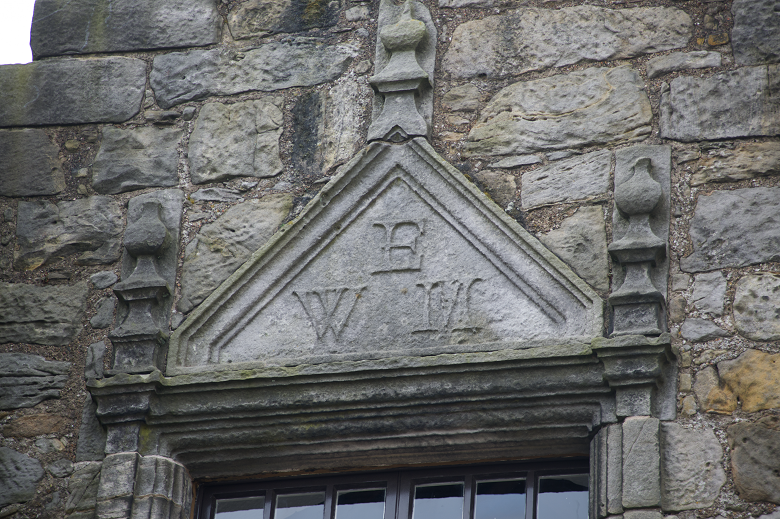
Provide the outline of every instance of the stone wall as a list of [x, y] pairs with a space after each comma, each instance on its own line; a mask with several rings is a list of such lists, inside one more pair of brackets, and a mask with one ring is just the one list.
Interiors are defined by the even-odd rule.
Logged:
[[[133, 301], [126, 283], [140, 260], [138, 231], [162, 223], [175, 244], [156, 260], [168, 305], [152, 319], [172, 331], [282, 226], [293, 219], [347, 160], [365, 145], [372, 108], [371, 85], [379, 4], [354, 0], [184, 1], [37, 0], [32, 31], [33, 64], [0, 66], [0, 518], [114, 517], [100, 506], [99, 481], [106, 437], [85, 381], [102, 378], [116, 357], [114, 346]], [[607, 247], [622, 231], [614, 194], [624, 149], [642, 143], [670, 150], [668, 223], [653, 230], [668, 237], [667, 271], [652, 280], [666, 297], [666, 315], [679, 368], [677, 420], [629, 417], [619, 429], [602, 428], [603, 441], [622, 433], [624, 467], [656, 463], [660, 479], [645, 482], [640, 474], [623, 474], [622, 504], [605, 510], [629, 518], [778, 517], [780, 490], [780, 141], [780, 19], [771, 0], [610, 2], [593, 5], [575, 1], [427, 0], [437, 32], [432, 146], [604, 297], [623, 283], [621, 266], [610, 259]], [[182, 503], [171, 496], [169, 506], [181, 511]], [[152, 200], [155, 214], [143, 215]]]

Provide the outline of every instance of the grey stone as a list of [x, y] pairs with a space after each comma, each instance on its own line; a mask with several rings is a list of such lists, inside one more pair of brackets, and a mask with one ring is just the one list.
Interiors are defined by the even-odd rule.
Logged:
[[101, 299], [97, 302], [95, 315], [90, 319], [90, 323], [93, 329], [104, 329], [110, 327], [113, 321], [114, 310], [116, 303], [116, 298], [112, 297], [106, 297]]
[[119, 259], [123, 226], [121, 205], [113, 198], [102, 196], [93, 196], [73, 201], [62, 201], [55, 205], [49, 201], [19, 202], [16, 234], [19, 248], [14, 251], [15, 266], [19, 269], [33, 270], [49, 262], [74, 254], [80, 254], [76, 260], [77, 264], [88, 265], [113, 263]]
[[731, 33], [732, 45], [735, 62], [739, 65], [755, 65], [763, 63], [775, 63], [780, 62], [780, 19], [777, 14], [777, 4], [772, 0], [735, 0], [731, 7], [734, 23]]
[[8, 438], [14, 437], [17, 438], [31, 438], [43, 435], [52, 434], [61, 434], [66, 429], [69, 419], [61, 415], [46, 413], [37, 413], [39, 414], [26, 415], [15, 418], [2, 428], [2, 435]]
[[598, 290], [605, 291], [609, 289], [609, 260], [607, 251], [606, 230], [603, 212], [601, 206], [585, 206], [579, 208], [574, 215], [564, 220], [559, 228], [551, 231], [547, 234], [540, 236], [540, 241], [575, 271], [580, 276]]
[[159, 126], [166, 126], [175, 124], [176, 120], [179, 116], [179, 112], [170, 110], [146, 110], [144, 113], [145, 120]]
[[769, 501], [780, 505], [780, 475], [777, 469], [780, 465], [780, 417], [771, 415], [760, 419], [757, 423], [739, 423], [729, 426], [727, 430], [728, 439], [731, 450], [731, 466], [734, 483], [739, 497], [747, 501]]
[[693, 386], [693, 390], [699, 403], [703, 410], [708, 411], [710, 408], [710, 400], [708, 397], [711, 391], [719, 386], [719, 378], [715, 368], [711, 366], [707, 366], [702, 370], [697, 373]]
[[716, 52], [702, 51], [694, 51], [692, 52], [677, 52], [651, 59], [646, 65], [647, 77], [651, 79], [670, 72], [688, 69], [695, 69], [715, 67], [720, 67], [722, 59], [720, 53]]
[[81, 462], [74, 465], [74, 472], [68, 480], [68, 485], [69, 497], [65, 505], [65, 509], [66, 513], [81, 511], [94, 510], [96, 503], [96, 499], [100, 480], [101, 462]]
[[350, 45], [324, 45], [303, 40], [297, 40], [290, 42], [278, 42], [268, 43], [239, 55], [234, 51], [222, 48], [169, 53], [155, 57], [150, 79], [158, 104], [165, 109], [180, 103], [213, 95], [230, 95], [247, 91], [272, 91], [298, 86], [310, 86], [333, 80], [344, 72], [353, 58], [358, 54], [358, 49]]
[[60, 440], [51, 438], [39, 438], [34, 441], [34, 446], [40, 453], [45, 454], [49, 454], [62, 451], [65, 449], [65, 445]]
[[727, 287], [727, 281], [720, 271], [699, 274], [695, 277], [694, 288], [692, 298], [693, 303], [699, 311], [707, 313], [714, 316], [721, 316], [723, 312], [723, 308]]
[[780, 119], [776, 115], [780, 100], [774, 94], [780, 75], [776, 66], [745, 67], [704, 78], [682, 76], [672, 80], [669, 91], [662, 94], [660, 112], [660, 137], [688, 142], [700, 140], [770, 135], [776, 135], [780, 129]]
[[780, 510], [777, 510], [769, 514], [765, 514], [758, 517], [758, 519], [780, 519]]
[[547, 159], [550, 161], [556, 161], [562, 159], [567, 158], [575, 154], [575, 150], [561, 150], [563, 151], [554, 152], [547, 154]]
[[106, 441], [106, 432], [96, 416], [97, 406], [90, 395], [87, 395], [84, 401], [76, 451], [76, 462], [91, 461], [100, 461], [105, 457]]
[[774, 341], [780, 339], [780, 275], [771, 273], [747, 274], [738, 281], [734, 298], [733, 310], [735, 327], [739, 334], [752, 340], [765, 341]]
[[64, 175], [61, 168], [61, 162], [58, 156], [59, 148], [52, 144], [45, 132], [39, 129], [27, 129], [23, 130], [0, 130], [0, 195], [17, 197], [24, 196], [51, 195], [61, 192], [65, 187]]
[[662, 451], [662, 486], [661, 507], [667, 511], [676, 511], [710, 507], [714, 504], [720, 490], [726, 481], [726, 475], [721, 465], [723, 454], [721, 446], [712, 429], [706, 428], [701, 430], [687, 429], [676, 423], [663, 423], [661, 426], [663, 446]]
[[663, 519], [664, 517], [662, 513], [657, 511], [651, 510], [626, 510], [623, 515], [617, 517], [622, 517], [622, 519]]
[[692, 20], [685, 12], [675, 8], [656, 7], [652, 8], [610, 9], [591, 6], [578, 6], [557, 9], [519, 8], [506, 14], [491, 16], [461, 24], [455, 30], [444, 60], [444, 69], [455, 77], [473, 77], [483, 75], [490, 77], [520, 74], [550, 67], [561, 67], [585, 61], [602, 61], [636, 57], [644, 54], [684, 47], [692, 35]]
[[178, 153], [176, 148], [183, 134], [181, 129], [160, 129], [149, 127], [142, 127], [130, 129], [121, 129], [106, 127], [103, 131], [103, 139], [93, 166], [93, 188], [100, 194], [115, 194], [150, 187], [170, 187], [178, 184], [177, 166], [178, 162]]
[[691, 276], [687, 274], [673, 274], [670, 276], [671, 284], [671, 291], [682, 291], [687, 290], [689, 284], [691, 280]]
[[477, 86], [469, 83], [464, 85], [458, 86], [451, 89], [442, 97], [442, 103], [445, 108], [454, 111], [474, 112], [479, 109], [481, 95]]
[[589, 145], [636, 141], [650, 134], [652, 115], [649, 100], [643, 89], [643, 83], [636, 72], [628, 67], [612, 68], [592, 68], [530, 81], [514, 83], [497, 93], [482, 111], [476, 124], [469, 134], [466, 149], [467, 155], [497, 155], [518, 154], [574, 148]]
[[202, 201], [225, 202], [243, 201], [243, 197], [239, 191], [233, 189], [217, 188], [203, 188], [191, 194], [190, 198], [196, 201], [202, 202]]
[[237, 9], [231, 11], [227, 18], [228, 25], [232, 36], [237, 39], [245, 39], [277, 33], [290, 33], [299, 32], [319, 27], [331, 27], [337, 23], [341, 7], [341, 2], [337, 0], [329, 0], [313, 3], [306, 0], [278, 0], [270, 2], [266, 0], [250, 0], [239, 5]]
[[739, 267], [753, 264], [780, 260], [780, 188], [747, 188], [728, 191], [716, 191], [709, 195], [700, 195], [690, 226], [690, 235], [693, 246], [693, 254], [680, 259], [680, 268], [687, 272], [698, 272], [729, 267]]
[[659, 437], [660, 431], [658, 419], [649, 417], [627, 417], [623, 425], [623, 506], [627, 508], [653, 507], [660, 505], [660, 454]]
[[691, 185], [695, 186], [713, 182], [730, 182], [759, 177], [780, 174], [780, 143], [775, 141], [770, 142], [748, 143], [741, 143], [733, 149], [719, 149], [700, 160], [694, 173], [691, 178]]
[[21, 453], [6, 447], [0, 447], [0, 508], [9, 504], [26, 502], [34, 497], [37, 485], [44, 476], [44, 471], [40, 462]]
[[47, 465], [46, 469], [56, 478], [64, 478], [70, 476], [74, 471], [74, 464], [70, 460], [64, 459], [59, 459]]
[[272, 194], [257, 200], [251, 200], [232, 207], [214, 222], [203, 226], [197, 236], [186, 247], [181, 284], [181, 298], [176, 307], [183, 313], [187, 313], [199, 304], [243, 263], [248, 259], [250, 255], [274, 234], [292, 209], [292, 196], [287, 194]]
[[182, 114], [182, 119], [186, 121], [191, 121], [194, 117], [196, 113], [196, 107], [190, 106], [188, 106], [183, 109]]
[[683, 321], [686, 316], [686, 312], [685, 312], [687, 304], [685, 298], [679, 295], [670, 297], [668, 304], [669, 318], [670, 322], [675, 323], [679, 323]]
[[104, 375], [103, 362], [106, 346], [103, 340], [95, 343], [90, 344], [86, 354], [84, 377], [87, 379], [98, 379], [103, 378]]
[[31, 30], [31, 47], [36, 60], [42, 57], [81, 53], [90, 54], [94, 53], [199, 46], [217, 43], [220, 37], [221, 20], [214, 0], [81, 0], [75, 3], [65, 0], [38, 0], [35, 5]]
[[296, 102], [292, 109], [292, 142], [291, 159], [294, 170], [303, 176], [311, 178], [319, 176], [322, 172], [322, 154], [321, 139], [324, 120], [322, 106], [323, 96], [317, 91], [304, 93], [296, 98]]
[[140, 456], [134, 452], [125, 452], [107, 456], [104, 460], [101, 470], [101, 483], [97, 495], [98, 501], [111, 499], [117, 497], [128, 496], [132, 496], [135, 483], [136, 470]]
[[97, 273], [90, 276], [90, 280], [96, 289], [104, 289], [109, 287], [116, 283], [118, 279], [117, 275], [112, 271], [102, 271]]
[[542, 159], [536, 155], [520, 155], [518, 156], [508, 157], [492, 164], [490, 167], [497, 168], [512, 168], [520, 166], [542, 163]]
[[270, 97], [265, 99], [240, 102], [230, 105], [219, 103], [208, 103], [201, 108], [190, 141], [189, 161], [193, 184], [220, 181], [239, 176], [266, 177], [275, 176], [283, 170], [279, 153], [279, 138], [282, 132], [283, 115], [281, 110], [283, 101], [282, 97]]
[[681, 328], [682, 337], [693, 342], [706, 342], [717, 338], [730, 336], [731, 334], [721, 328], [711, 321], [697, 318], [687, 318]]
[[322, 154], [322, 172], [327, 173], [348, 160], [357, 152], [363, 142], [362, 121], [367, 107], [367, 103], [371, 96], [371, 88], [363, 82], [348, 77], [336, 83], [322, 95], [322, 121], [319, 140]]
[[146, 63], [142, 60], [123, 57], [52, 60], [36, 62], [24, 65], [8, 65], [0, 68], [0, 127], [91, 123], [98, 122], [124, 122], [139, 113], [146, 81]]
[[364, 6], [356, 6], [349, 9], [345, 12], [345, 16], [347, 21], [352, 22], [364, 20], [368, 20], [370, 13], [368, 7]]
[[13, 342], [58, 345], [65, 345], [71, 342], [81, 330], [81, 322], [85, 313], [88, 288], [86, 283], [82, 282], [72, 286], [57, 286], [41, 287], [23, 284], [10, 284], [0, 282], [0, 343]]
[[610, 174], [612, 154], [609, 150], [603, 150], [590, 153], [561, 161], [529, 171], [523, 174], [522, 185], [522, 207], [526, 210], [544, 205], [590, 199], [606, 195], [610, 185]]
[[42, 356], [17, 353], [0, 353], [0, 410], [12, 409], [26, 407], [32, 407], [44, 400], [51, 398], [59, 398], [60, 392], [67, 380], [67, 374], [70, 366], [70, 362], [62, 362], [46, 361]]
[[515, 177], [510, 174], [498, 171], [482, 170], [474, 174], [476, 179], [480, 182], [494, 201], [501, 207], [505, 207], [516, 198], [517, 187]]
[[[343, 360], [467, 351], [512, 347], [525, 341], [561, 340], [565, 337], [594, 336], [602, 332], [602, 303], [598, 295], [557, 258], [491, 202], [457, 170], [447, 163], [421, 137], [398, 144], [372, 143], [335, 175], [291, 225], [285, 227], [207, 299], [171, 336], [166, 374], [212, 370], [214, 364], [232, 364], [229, 368], [330, 362]], [[481, 224], [480, 240], [488, 239], [501, 254], [496, 257], [471, 240], [475, 229], [458, 227]]]

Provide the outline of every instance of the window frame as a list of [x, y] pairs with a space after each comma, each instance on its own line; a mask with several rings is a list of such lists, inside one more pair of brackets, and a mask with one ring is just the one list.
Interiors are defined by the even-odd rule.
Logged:
[[[216, 500], [265, 495], [263, 519], [271, 519], [278, 495], [309, 492], [325, 492], [325, 519], [335, 519], [336, 497], [338, 491], [385, 488], [385, 519], [412, 519], [413, 491], [415, 485], [433, 483], [464, 482], [464, 519], [473, 519], [475, 511], [476, 482], [511, 478], [525, 479], [526, 510], [525, 517], [535, 519], [538, 502], [538, 481], [540, 476], [569, 475], [589, 474], [589, 462], [587, 458], [574, 458], [564, 460], [463, 465], [417, 468], [401, 468], [390, 471], [372, 471], [320, 476], [296, 476], [228, 482], [209, 482], [200, 484], [197, 493], [195, 519], [214, 519]], [[589, 498], [592, 492], [589, 487]]]

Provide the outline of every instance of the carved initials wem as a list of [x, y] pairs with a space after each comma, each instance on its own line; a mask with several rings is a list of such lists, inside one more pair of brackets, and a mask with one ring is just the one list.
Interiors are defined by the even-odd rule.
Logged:
[[292, 291], [299, 300], [315, 330], [318, 340], [323, 340], [330, 330], [335, 338], [338, 339], [347, 322], [357, 302], [366, 286], [353, 287], [324, 288], [303, 292]]

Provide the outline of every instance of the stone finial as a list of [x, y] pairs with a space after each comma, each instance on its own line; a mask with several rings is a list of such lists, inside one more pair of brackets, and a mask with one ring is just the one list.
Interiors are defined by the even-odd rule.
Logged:
[[654, 164], [653, 155], [660, 155], [659, 166], [665, 170], [665, 150], [655, 150], [662, 147], [637, 147], [628, 149], [628, 155], [622, 159], [621, 172], [616, 171], [615, 201], [617, 217], [623, 220], [621, 232], [615, 235], [616, 240], [609, 246], [609, 251], [616, 262], [620, 264], [622, 282], [611, 294], [609, 300], [613, 310], [612, 335], [636, 334], [641, 335], [657, 335], [666, 331], [665, 306], [665, 285], [659, 288], [654, 283], [650, 272], [666, 262], [666, 241], [656, 234], [651, 225], [651, 218], [658, 209], [668, 205], [661, 202], [667, 192], [653, 176]]
[[369, 79], [376, 92], [373, 119], [368, 136], [369, 141], [381, 139], [399, 141], [412, 136], [429, 136], [431, 123], [432, 103], [433, 60], [435, 56], [435, 32], [428, 10], [419, 2], [408, 0], [400, 7], [393, 4], [391, 0], [383, 0], [380, 7], [379, 34], [377, 46], [376, 68], [380, 71]]
[[167, 343], [169, 315], [172, 301], [182, 199], [181, 193], [177, 190], [170, 190], [137, 197], [131, 200], [128, 206], [128, 223], [124, 238], [125, 254], [122, 271], [122, 281], [113, 288], [121, 303], [116, 320], [121, 324], [110, 333], [114, 349], [112, 368], [109, 373], [147, 373], [159, 368], [164, 358], [164, 347]]

